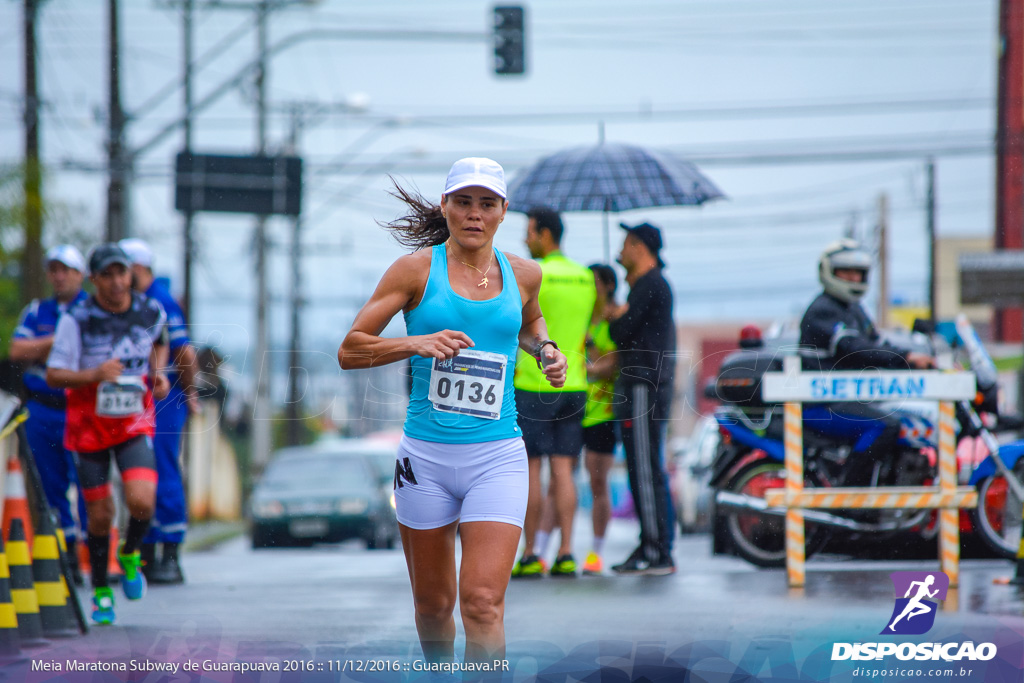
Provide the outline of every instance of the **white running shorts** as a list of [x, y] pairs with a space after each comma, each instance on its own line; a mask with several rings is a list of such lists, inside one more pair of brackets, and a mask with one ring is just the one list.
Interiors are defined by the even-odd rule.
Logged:
[[443, 527], [453, 522], [498, 521], [522, 528], [525, 516], [529, 484], [527, 458], [524, 443], [520, 437], [494, 441], [466, 444], [435, 443], [403, 436], [398, 449], [396, 473], [394, 482], [397, 519], [401, 524], [414, 529], [431, 529]]

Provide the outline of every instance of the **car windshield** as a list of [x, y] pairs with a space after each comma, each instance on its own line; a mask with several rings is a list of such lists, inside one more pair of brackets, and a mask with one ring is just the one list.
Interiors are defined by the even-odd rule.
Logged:
[[369, 455], [369, 458], [378, 472], [382, 480], [389, 480], [394, 477], [396, 464], [396, 459], [394, 454], [386, 453], [374, 453]]
[[355, 459], [364, 458], [368, 460], [381, 482], [389, 481], [394, 477], [396, 461], [395, 453], [386, 451], [370, 451], [366, 452], [356, 451], [342, 451], [329, 453], [331, 457], [335, 457], [339, 459]]
[[263, 482], [265, 486], [279, 490], [298, 490], [306, 488], [351, 490], [367, 490], [372, 484], [364, 463], [360, 457], [308, 456], [281, 459], [272, 463], [265, 474]]

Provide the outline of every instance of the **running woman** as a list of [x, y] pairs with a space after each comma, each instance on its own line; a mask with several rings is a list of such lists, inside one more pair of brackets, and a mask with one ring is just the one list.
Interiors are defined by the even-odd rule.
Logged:
[[48, 385], [68, 390], [64, 446], [78, 455], [78, 475], [87, 507], [87, 539], [94, 592], [93, 620], [102, 625], [114, 623], [114, 597], [108, 579], [109, 536], [115, 509], [109, 477], [110, 462], [113, 458], [120, 471], [129, 521], [117, 556], [124, 573], [121, 583], [125, 596], [132, 601], [143, 597], [147, 584], [141, 571], [139, 547], [147, 531], [154, 510], [157, 479], [152, 441], [155, 425], [153, 398], [164, 398], [171, 387], [162, 369], [166, 360], [166, 314], [157, 301], [131, 291], [130, 258], [115, 244], [100, 244], [89, 256], [90, 277], [96, 293], [60, 317], [48, 360], [46, 378]]
[[[566, 358], [549, 338], [538, 300], [542, 272], [536, 263], [495, 250], [492, 242], [508, 208], [503, 168], [493, 160], [467, 157], [454, 163], [448, 175], [439, 207], [396, 186], [395, 196], [405, 202], [409, 214], [385, 226], [401, 244], [417, 250], [398, 259], [384, 275], [372, 297], [357, 316], [338, 353], [342, 369], [368, 368], [411, 359], [412, 375], [410, 404], [396, 463], [395, 492], [397, 515], [412, 586], [416, 626], [426, 659], [446, 662], [454, 659], [454, 606], [458, 596], [466, 639], [465, 661], [488, 661], [505, 656], [504, 599], [524, 519], [528, 492], [527, 456], [518, 425], [512, 378], [518, 347], [535, 356], [552, 387], [565, 384]], [[380, 334], [399, 311], [403, 311], [408, 337], [384, 338]], [[462, 567], [455, 566], [456, 537], [461, 540]]]

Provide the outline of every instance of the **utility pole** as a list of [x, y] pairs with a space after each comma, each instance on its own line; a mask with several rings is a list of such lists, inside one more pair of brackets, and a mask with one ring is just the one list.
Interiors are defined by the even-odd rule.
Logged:
[[36, 26], [38, 4], [36, 0], [24, 0], [23, 9], [24, 51], [24, 98], [25, 163], [23, 183], [25, 210], [24, 250], [21, 263], [23, 275], [21, 294], [24, 303], [44, 295], [43, 255], [42, 250], [42, 199], [39, 136], [39, 103], [37, 73]]
[[937, 249], [936, 216], [935, 173], [935, 162], [933, 158], [929, 158], [926, 165], [926, 175], [927, 191], [926, 198], [927, 234], [929, 249], [929, 289], [928, 298], [930, 319], [933, 323], [937, 323]]
[[108, 0], [108, 75], [109, 79], [108, 100], [108, 170], [109, 174], [107, 200], [106, 233], [106, 240], [111, 242], [119, 240], [127, 236], [127, 225], [126, 168], [124, 150], [124, 138], [125, 117], [121, 106], [120, 89], [119, 44], [119, 19], [118, 0]]
[[[1024, 99], [1024, 0], [1000, 0], [1000, 52], [998, 62], [996, 160], [996, 192], [995, 245], [997, 249], [1024, 249]], [[1024, 336], [1024, 312], [1020, 307], [1004, 308], [996, 309], [994, 321], [994, 337], [998, 342], [1020, 342]]]
[[[291, 288], [290, 294], [291, 304], [291, 336], [289, 348], [288, 393], [286, 407], [286, 446], [299, 445], [301, 437], [300, 422], [302, 418], [301, 401], [302, 397], [299, 384], [301, 374], [301, 311], [302, 307], [301, 250], [302, 215], [298, 214], [293, 220], [290, 250]], [[303, 124], [301, 105], [297, 105], [292, 111], [289, 154], [298, 155]]]
[[[193, 0], [183, 0], [182, 12], [183, 26], [183, 96], [184, 118], [183, 126], [184, 138], [184, 150], [187, 155], [192, 152], [192, 118], [193, 96], [192, 84], [193, 68]], [[183, 307], [186, 320], [191, 320], [193, 289], [192, 279], [193, 263], [195, 255], [195, 245], [193, 231], [193, 211], [186, 211], [183, 220], [184, 261], [183, 268], [184, 289], [183, 296]]]
[[[269, 364], [264, 368], [268, 356], [267, 321], [268, 298], [267, 293], [267, 262], [266, 217], [261, 215], [256, 220], [254, 241], [256, 268], [256, 341], [255, 346], [256, 390], [254, 400], [252, 439], [252, 463], [257, 470], [262, 470], [269, 461], [272, 444], [270, 400], [270, 376], [272, 369]], [[266, 72], [268, 0], [260, 0], [258, 7], [257, 47], [259, 60], [256, 71], [257, 142], [258, 154], [266, 154], [267, 131]]]
[[878, 323], [880, 327], [885, 328], [889, 325], [888, 317], [890, 296], [887, 246], [889, 219], [889, 196], [885, 193], [881, 193], [878, 198], [877, 238], [878, 250], [879, 275]]

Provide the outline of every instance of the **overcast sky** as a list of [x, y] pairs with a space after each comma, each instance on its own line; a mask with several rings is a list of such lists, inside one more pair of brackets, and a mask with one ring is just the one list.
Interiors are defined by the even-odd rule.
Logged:
[[[991, 0], [865, 0], [752, 2], [736, 0], [543, 0], [527, 4], [528, 72], [524, 77], [495, 77], [489, 40], [490, 4], [437, 0], [382, 0], [359, 8], [336, 0], [324, 0], [277, 11], [271, 18], [270, 43], [312, 29], [392, 31], [390, 39], [360, 40], [336, 35], [307, 40], [277, 54], [269, 65], [270, 147], [282, 149], [290, 132], [286, 108], [295, 102], [351, 104], [355, 108], [307, 120], [299, 149], [306, 159], [306, 337], [311, 347], [333, 353], [360, 303], [400, 250], [374, 223], [395, 217], [399, 206], [385, 194], [388, 174], [436, 199], [450, 162], [462, 156], [490, 156], [504, 164], [510, 178], [533, 160], [567, 146], [595, 144], [603, 120], [608, 140], [662, 148], [693, 158], [729, 198], [703, 207], [650, 210], [612, 216], [611, 223], [651, 220], [666, 230], [668, 274], [677, 292], [676, 315], [681, 321], [766, 319], [798, 314], [816, 292], [816, 259], [822, 248], [851, 225], [870, 235], [879, 193], [891, 196], [893, 297], [923, 302], [926, 279], [924, 158], [927, 150], [937, 150], [940, 235], [991, 233], [993, 220], [993, 157], [986, 153], [948, 154], [954, 148], [980, 149], [993, 138], [997, 47], [996, 3]], [[50, 0], [40, 4], [40, 85], [46, 103], [42, 148], [48, 168], [47, 195], [73, 207], [74, 227], [100, 238], [104, 223], [105, 3], [88, 0]], [[252, 219], [204, 214], [196, 223], [200, 248], [194, 321], [233, 344], [245, 343], [252, 320]], [[123, 96], [127, 111], [135, 111], [181, 77], [180, 12], [165, 1], [122, 0]], [[132, 199], [133, 231], [158, 249], [156, 269], [181, 287], [181, 219], [173, 210], [171, 165], [182, 140], [178, 133], [140, 158]], [[241, 10], [198, 10], [195, 48], [199, 56], [236, 33], [242, 37], [196, 76], [197, 100], [237, 73], [256, 54], [252, 14]], [[0, 163], [17, 163], [22, 155], [20, 2], [0, 6]], [[254, 152], [253, 88], [232, 88], [195, 119], [195, 150], [244, 154]], [[568, 214], [565, 252], [585, 263], [602, 259], [600, 214]], [[181, 114], [180, 90], [138, 116], [127, 137], [136, 146]], [[272, 293], [287, 295], [287, 220], [273, 220]], [[525, 255], [523, 216], [512, 215], [499, 232], [498, 247]], [[286, 310], [277, 306], [272, 317], [272, 346], [286, 345]], [[822, 152], [877, 152], [870, 161], [820, 160]], [[428, 40], [437, 30], [466, 34], [460, 39]], [[882, 158], [909, 149], [922, 151], [913, 158]], [[798, 152], [817, 159], [812, 163], [784, 159]]]

